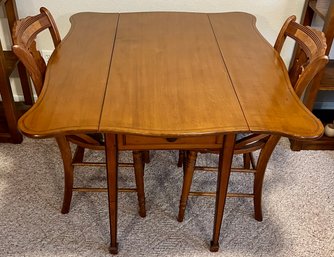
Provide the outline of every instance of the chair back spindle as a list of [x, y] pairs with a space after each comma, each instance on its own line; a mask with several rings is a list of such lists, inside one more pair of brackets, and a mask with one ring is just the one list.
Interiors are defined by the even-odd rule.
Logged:
[[289, 75], [291, 83], [298, 97], [300, 97], [316, 74], [328, 63], [328, 59], [325, 55], [327, 45], [325, 36], [323, 32], [314, 29], [308, 26], [304, 26], [296, 22], [296, 16], [293, 15], [288, 18], [282, 27], [275, 43], [274, 48], [280, 53], [287, 37], [292, 38], [298, 46], [299, 51], [298, 52], [297, 57], [289, 70]]
[[39, 95], [42, 89], [46, 70], [46, 64], [41, 54], [36, 47], [36, 38], [38, 34], [44, 30], [49, 29], [55, 48], [61, 41], [60, 35], [53, 18], [49, 12], [46, 8], [43, 7], [40, 9], [41, 13], [35, 16], [26, 18], [16, 21], [13, 27], [13, 31], [12, 35], [13, 39], [13, 51], [19, 58], [26, 67], [28, 72], [32, 79], [37, 95]]

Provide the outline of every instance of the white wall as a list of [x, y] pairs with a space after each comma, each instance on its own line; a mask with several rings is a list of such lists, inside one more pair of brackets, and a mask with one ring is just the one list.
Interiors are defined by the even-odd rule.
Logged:
[[[23, 17], [37, 14], [41, 6], [48, 8], [53, 15], [58, 26], [61, 35], [63, 38], [70, 28], [69, 18], [72, 14], [85, 11], [106, 12], [126, 12], [149, 11], [178, 11], [201, 12], [217, 12], [240, 11], [249, 12], [257, 17], [257, 26], [259, 30], [270, 43], [273, 44], [281, 26], [288, 16], [295, 14], [299, 21], [303, 7], [304, 0], [43, 0], [16, 0], [19, 17]], [[53, 49], [51, 40], [44, 35], [38, 42], [39, 49], [48, 50]], [[292, 45], [283, 50], [283, 59], [287, 64], [290, 59]]]

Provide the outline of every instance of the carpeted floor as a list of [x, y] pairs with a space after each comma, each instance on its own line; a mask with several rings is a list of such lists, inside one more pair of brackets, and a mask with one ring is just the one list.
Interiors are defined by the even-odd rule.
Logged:
[[[211, 254], [208, 249], [213, 227], [214, 198], [202, 197], [192, 197], [189, 202], [184, 223], [176, 222], [182, 177], [182, 170], [176, 167], [177, 151], [151, 151], [151, 163], [145, 168], [145, 183], [147, 218], [141, 218], [137, 213], [137, 201], [135, 193], [120, 193], [118, 227], [119, 256], [222, 256], [226, 257], [265, 256], [310, 256], [325, 257], [334, 256], [334, 151], [313, 151], [291, 152], [287, 139], [282, 139], [275, 150], [267, 168], [263, 196], [263, 206], [264, 220], [258, 223], [253, 217], [252, 199], [228, 199], [226, 206], [220, 241], [220, 252]], [[56, 143], [53, 139], [35, 140], [25, 138], [21, 145], [0, 144], [0, 256], [25, 256], [29, 257], [64, 256], [108, 256], [109, 232], [107, 197], [106, 193], [74, 193], [70, 214], [60, 214], [63, 190], [63, 179], [62, 164]], [[102, 168], [99, 173], [88, 171], [75, 182], [105, 185], [105, 173]], [[247, 191], [251, 189], [251, 179], [240, 175], [232, 175], [230, 189]], [[215, 188], [215, 174], [196, 174], [194, 186], [204, 188]], [[119, 185], [134, 184], [132, 169], [120, 170]], [[201, 162], [217, 162], [215, 156], [201, 157]], [[122, 152], [121, 158], [127, 159], [132, 156]], [[90, 153], [89, 158], [104, 158]], [[234, 162], [240, 162], [240, 158], [235, 158]]]

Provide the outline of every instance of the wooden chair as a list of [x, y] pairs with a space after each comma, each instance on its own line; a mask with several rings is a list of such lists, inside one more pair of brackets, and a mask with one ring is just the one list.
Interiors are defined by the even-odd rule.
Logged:
[[[274, 47], [279, 54], [287, 37], [292, 38], [299, 46], [301, 50], [300, 57], [293, 63], [289, 72], [290, 81], [293, 88], [298, 97], [301, 97], [303, 93], [317, 73], [322, 70], [329, 60], [325, 55], [326, 45], [326, 40], [323, 33], [315, 30], [310, 27], [306, 27], [295, 22], [296, 16], [291, 16], [285, 22], [276, 40]], [[231, 172], [241, 172], [254, 174], [253, 194], [237, 193], [228, 193], [228, 197], [250, 197], [254, 199], [255, 220], [262, 221], [262, 214], [261, 201], [263, 180], [268, 161], [274, 149], [280, 138], [280, 135], [257, 134], [251, 133], [246, 135], [237, 135], [235, 146], [234, 154], [242, 154], [244, 159], [243, 168], [231, 168]], [[217, 167], [201, 167], [195, 166], [198, 152], [214, 152], [209, 150], [202, 151], [188, 151], [180, 153], [179, 166], [188, 165], [188, 169], [184, 169], [184, 178], [178, 216], [178, 221], [183, 221], [188, 195], [215, 196], [215, 192], [190, 192], [194, 169], [201, 170], [217, 171]], [[261, 150], [256, 161], [252, 153], [257, 150]]]
[[[34, 84], [37, 95], [41, 93], [43, 86], [44, 79], [46, 71], [46, 64], [40, 53], [36, 48], [36, 38], [39, 33], [47, 29], [49, 30], [55, 47], [57, 47], [61, 41], [60, 35], [57, 28], [54, 20], [50, 13], [46, 8], [42, 7], [39, 14], [35, 16], [25, 18], [17, 21], [13, 28], [13, 51], [25, 66]], [[106, 188], [92, 188], [74, 187], [73, 183], [74, 175], [74, 166], [101, 166], [105, 167], [107, 163], [97, 162], [90, 162], [84, 161], [84, 153], [85, 149], [98, 150], [105, 150], [104, 143], [104, 139], [103, 134], [80, 134], [65, 136], [57, 136], [56, 138], [61, 154], [63, 160], [65, 181], [63, 206], [61, 212], [65, 214], [69, 212], [73, 191], [93, 191], [97, 192], [106, 191]], [[145, 208], [144, 183], [143, 178], [143, 167], [136, 167], [135, 172], [136, 188], [127, 188], [119, 189], [119, 191], [136, 191], [139, 203], [139, 212], [140, 216], [145, 217], [146, 213]], [[144, 160], [148, 163], [148, 157], [147, 152], [135, 151], [133, 153], [134, 163], [141, 166], [144, 165]], [[133, 167], [133, 163], [119, 163], [120, 167]], [[72, 156], [70, 144], [76, 145], [76, 150]]]

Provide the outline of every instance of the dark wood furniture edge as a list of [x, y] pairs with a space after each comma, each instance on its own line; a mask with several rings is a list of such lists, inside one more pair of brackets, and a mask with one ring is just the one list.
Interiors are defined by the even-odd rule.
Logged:
[[[317, 6], [317, 0], [306, 0], [302, 14], [301, 21], [302, 25], [310, 25], [312, 21], [313, 15], [316, 14], [320, 16], [320, 18], [324, 20], [324, 24], [323, 31], [326, 35], [331, 32], [331, 36], [330, 38], [327, 36], [327, 43], [328, 46], [327, 53], [329, 53], [332, 43], [333, 36], [334, 32], [333, 29], [334, 17], [328, 18], [328, 11], [330, 9], [334, 10], [334, 1], [328, 0], [328, 10], [327, 11], [325, 6]], [[309, 92], [310, 98], [305, 103], [309, 109], [313, 109], [313, 104], [315, 100], [316, 95], [319, 90], [334, 90], [334, 60], [330, 60], [323, 72], [319, 77], [314, 79], [314, 84], [319, 84], [312, 87], [312, 92]], [[291, 150], [295, 151], [306, 150], [334, 150], [334, 139], [324, 135], [320, 138], [315, 140], [300, 140], [290, 139], [290, 146]], [[296, 54], [296, 49], [295, 49], [292, 60], [295, 58]], [[324, 125], [330, 121], [323, 121]], [[330, 16], [334, 16], [333, 12]]]
[[[306, 150], [334, 150], [334, 137], [328, 137], [324, 134], [322, 137], [316, 140], [302, 140], [290, 139], [290, 146], [291, 150], [295, 151]], [[329, 117], [334, 117], [334, 110], [315, 110], [312, 112], [322, 120], [324, 126], [329, 123], [333, 122], [333, 120]]]
[[[12, 51], [3, 51], [2, 46], [0, 46], [0, 60], [1, 64], [0, 73], [0, 92], [2, 100], [0, 104], [0, 142], [5, 143], [22, 143], [23, 138], [17, 127], [17, 122], [19, 118], [24, 112], [30, 108], [34, 101], [33, 97], [31, 84], [25, 69], [18, 60]], [[16, 67], [18, 68], [19, 75], [25, 100], [24, 102], [15, 102], [13, 96], [9, 78]], [[10, 30], [18, 16], [17, 15], [15, 0], [2, 0], [0, 3], [4, 7], [7, 17]]]
[[326, 8], [322, 7], [317, 7], [317, 1], [313, 0], [310, 0], [309, 3], [309, 7], [324, 20], [327, 14], [327, 12]]

